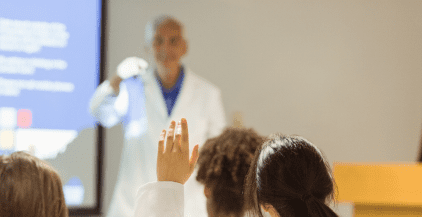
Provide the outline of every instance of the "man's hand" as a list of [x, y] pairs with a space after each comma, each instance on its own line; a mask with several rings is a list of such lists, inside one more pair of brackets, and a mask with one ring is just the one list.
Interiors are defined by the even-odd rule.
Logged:
[[171, 181], [180, 183], [184, 185], [193, 172], [196, 163], [199, 155], [198, 152], [198, 145], [195, 146], [192, 153], [192, 155], [189, 159], [189, 139], [188, 128], [186, 119], [183, 118], [177, 125], [174, 121], [172, 121], [169, 129], [167, 135], [165, 130], [162, 131], [159, 142], [158, 146], [157, 167], [157, 181]]
[[119, 95], [119, 89], [120, 91], [119, 86], [120, 84], [123, 79], [117, 75], [114, 75], [110, 80], [110, 84], [114, 91], [116, 95]]
[[119, 64], [117, 68], [117, 73], [110, 80], [110, 84], [114, 91], [116, 95], [119, 95], [119, 86], [122, 80], [129, 78], [133, 76], [138, 75], [145, 71], [148, 66], [148, 64], [144, 59], [136, 57], [128, 57]]
[[129, 78], [133, 76], [138, 75], [145, 71], [148, 67], [148, 64], [144, 59], [136, 57], [128, 57], [120, 63], [117, 67], [117, 74], [120, 78], [125, 79]]

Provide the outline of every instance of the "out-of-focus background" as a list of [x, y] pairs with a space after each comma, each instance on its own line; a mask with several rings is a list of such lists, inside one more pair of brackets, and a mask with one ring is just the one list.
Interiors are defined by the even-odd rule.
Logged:
[[[422, 1], [410, 0], [299, 1], [295, 0], [274, 1], [234, 0], [175, 0], [167, 1], [145, 0], [106, 0], [105, 51], [105, 79], [115, 75], [117, 65], [127, 57], [136, 56], [151, 61], [152, 57], [145, 51], [144, 30], [147, 22], [158, 15], [169, 14], [184, 23], [189, 52], [183, 61], [186, 66], [221, 89], [228, 124], [253, 128], [265, 136], [276, 132], [301, 135], [322, 149], [330, 164], [337, 162], [417, 162], [420, 147], [422, 114]], [[99, 49], [98, 35], [101, 29], [99, 22], [99, 1], [86, 3], [81, 0], [65, 7], [57, 2], [57, 11], [52, 11], [53, 17], [46, 17], [44, 12], [48, 7], [39, 1], [25, 4], [14, 2], [22, 12], [8, 16], [6, 3], [0, 16], [0, 39], [16, 41], [12, 50], [3, 46], [11, 44], [0, 41], [0, 87], [0, 97], [0, 120], [31, 117], [31, 122], [1, 123], [0, 155], [25, 143], [27, 149], [40, 158], [49, 159], [63, 178], [67, 195], [79, 195], [82, 199], [75, 199], [75, 204], [95, 204], [95, 172], [96, 167], [94, 119], [88, 114], [88, 102], [97, 84]], [[124, 138], [121, 124], [105, 130], [103, 167], [102, 212], [107, 213], [117, 178]], [[47, 108], [57, 106], [68, 107], [64, 102], [77, 107], [64, 115], [70, 121], [56, 120], [52, 115], [40, 116], [36, 109], [44, 106], [31, 97], [41, 94], [21, 85], [22, 93], [34, 106], [16, 98], [20, 93], [7, 79], [14, 75], [13, 81], [22, 84], [33, 77], [56, 80], [63, 79], [68, 83], [38, 83], [43, 98], [50, 99]], [[9, 35], [3, 35], [8, 27], [15, 34], [26, 37], [18, 28], [28, 29], [42, 36], [51, 34], [63, 41], [54, 41], [37, 50]], [[339, 212], [343, 216], [352, 215], [351, 205], [340, 205]], [[28, 71], [19, 63], [41, 64], [34, 75], [35, 67]], [[45, 144], [44, 140], [49, 134], [57, 137], [52, 144]], [[74, 18], [63, 13], [75, 10], [81, 10]], [[39, 148], [38, 143], [51, 154], [47, 156]], [[48, 34], [40, 30], [40, 25], [51, 30]], [[18, 72], [6, 67], [6, 63], [17, 67]], [[83, 22], [86, 29], [79, 29], [76, 24]], [[87, 121], [80, 124], [73, 116]], [[31, 136], [39, 139], [35, 145], [29, 143], [34, 141]], [[84, 11], [77, 5], [87, 3]], [[40, 120], [45, 120], [48, 124], [41, 126]], [[21, 45], [31, 50], [19, 50]], [[18, 137], [29, 141], [14, 141]], [[71, 93], [74, 98], [62, 97]], [[89, 86], [87, 90], [79, 88], [84, 85]], [[71, 164], [72, 171], [66, 167]]]
[[[230, 124], [236, 111], [242, 115], [244, 126], [253, 128], [265, 135], [276, 132], [302, 135], [323, 150], [330, 163], [337, 161], [364, 162], [409, 162], [416, 161], [419, 149], [422, 114], [422, 15], [422, 1], [413, 0], [397, 1], [393, 0], [365, 1], [263, 1], [241, 0], [191, 1], [108, 1], [107, 41], [107, 76], [113, 75], [119, 62], [129, 56], [147, 57], [144, 48], [144, 27], [148, 20], [160, 14], [170, 14], [184, 22], [190, 50], [183, 62], [196, 73], [214, 83], [221, 89], [227, 118]], [[117, 174], [123, 138], [120, 127], [107, 130], [105, 160], [105, 209], [110, 201]]]

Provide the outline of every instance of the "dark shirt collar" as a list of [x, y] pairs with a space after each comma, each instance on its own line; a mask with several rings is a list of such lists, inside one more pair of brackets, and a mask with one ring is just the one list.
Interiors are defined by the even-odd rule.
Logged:
[[165, 88], [162, 84], [162, 83], [161, 79], [156, 70], [154, 71], [155, 75], [156, 78], [161, 88], [164, 93], [169, 93], [175, 90], [176, 89], [180, 89], [180, 88], [182, 85], [183, 80], [184, 76], [184, 67], [182, 66], [181, 65], [179, 75], [177, 80], [174, 86], [169, 89]]

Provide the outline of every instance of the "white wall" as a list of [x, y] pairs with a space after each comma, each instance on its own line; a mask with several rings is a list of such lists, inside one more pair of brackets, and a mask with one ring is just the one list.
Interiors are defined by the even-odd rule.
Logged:
[[[242, 112], [245, 126], [254, 128], [259, 132], [266, 135], [275, 132], [303, 135], [324, 151], [329, 161], [362, 161], [369, 162], [414, 161], [417, 156], [421, 129], [422, 111], [422, 12], [422, 1], [417, 0], [341, 1], [287, 1], [221, 0], [197, 1], [109, 0], [107, 65], [108, 75], [112, 75], [118, 63], [128, 56], [145, 57], [143, 46], [144, 25], [152, 17], [166, 12], [180, 19], [186, 26], [190, 50], [184, 61], [192, 70], [221, 88], [228, 121], [236, 111]], [[116, 179], [123, 138], [119, 126], [107, 131], [105, 169], [105, 213], [108, 207]]]

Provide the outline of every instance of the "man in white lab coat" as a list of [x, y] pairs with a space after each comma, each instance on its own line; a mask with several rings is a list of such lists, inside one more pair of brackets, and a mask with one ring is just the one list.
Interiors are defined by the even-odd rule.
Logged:
[[[147, 182], [156, 181], [156, 146], [161, 130], [167, 128], [172, 120], [179, 120], [183, 117], [189, 121], [191, 129], [189, 141], [193, 144], [201, 145], [209, 138], [219, 135], [225, 126], [225, 118], [220, 91], [217, 87], [196, 75], [181, 63], [181, 59], [187, 52], [187, 42], [183, 34], [183, 27], [180, 22], [169, 16], [161, 16], [151, 22], [147, 26], [145, 35], [147, 47], [153, 55], [155, 60], [149, 68], [144, 60], [134, 57], [126, 59], [118, 66], [117, 74], [108, 81], [103, 82], [97, 89], [92, 98], [90, 105], [91, 114], [97, 118], [103, 126], [110, 127], [120, 122], [124, 124], [125, 142], [116, 186], [107, 216], [114, 217], [132, 217], [134, 212], [136, 189]], [[186, 202], [185, 213], [192, 216], [206, 216], [205, 199], [202, 186], [192, 179], [186, 183], [185, 188], [189, 190], [185, 198]]]

